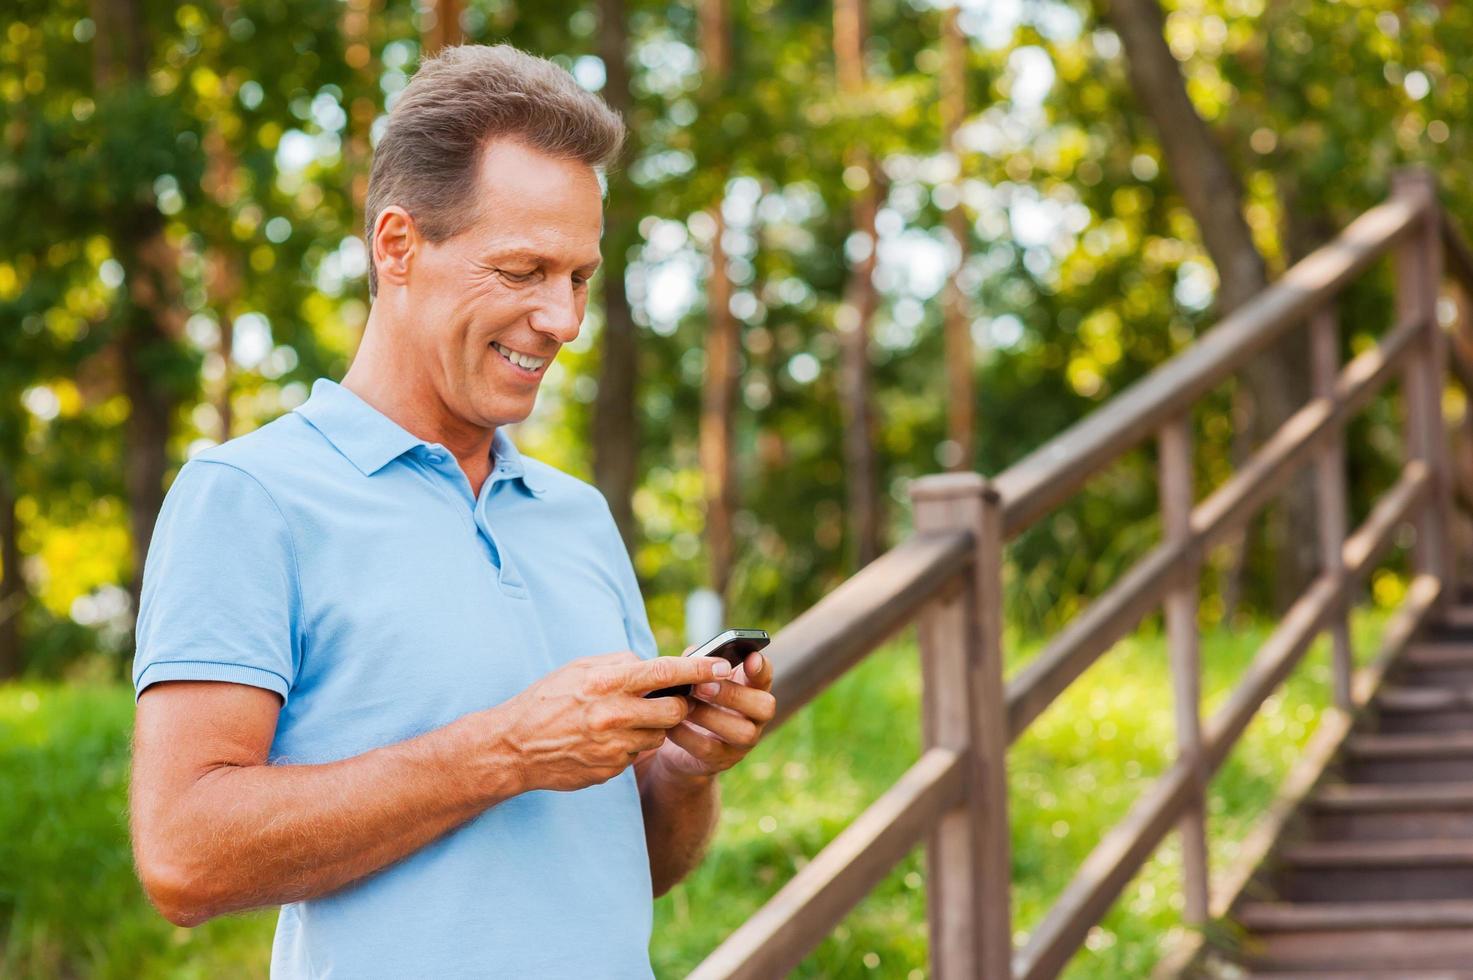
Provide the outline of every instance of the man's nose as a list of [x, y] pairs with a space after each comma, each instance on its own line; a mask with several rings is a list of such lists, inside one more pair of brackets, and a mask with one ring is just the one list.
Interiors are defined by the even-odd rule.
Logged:
[[530, 325], [536, 330], [550, 334], [562, 344], [571, 343], [578, 335], [582, 320], [582, 304], [571, 280], [548, 283], [540, 298], [540, 303], [530, 316]]

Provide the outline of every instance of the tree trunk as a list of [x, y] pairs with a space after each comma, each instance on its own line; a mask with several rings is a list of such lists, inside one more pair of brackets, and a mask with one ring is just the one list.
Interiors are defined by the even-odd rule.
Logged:
[[640, 428], [637, 407], [637, 330], [626, 292], [627, 261], [637, 215], [634, 205], [635, 188], [628, 176], [627, 163], [636, 157], [634, 109], [628, 66], [627, 12], [625, 0], [600, 0], [600, 53], [606, 69], [605, 101], [624, 118], [629, 134], [621, 165], [610, 172], [602, 280], [603, 332], [598, 391], [592, 427], [594, 481], [607, 500], [626, 547], [633, 552], [638, 536], [632, 501], [638, 478]]
[[[1256, 246], [1244, 215], [1242, 188], [1223, 150], [1189, 98], [1182, 73], [1164, 38], [1164, 18], [1156, 0], [1107, 0], [1106, 15], [1123, 42], [1132, 90], [1154, 123], [1171, 177], [1193, 217], [1220, 278], [1217, 312], [1223, 317], [1267, 287], [1266, 263]], [[1297, 336], [1254, 358], [1242, 372], [1252, 410], [1253, 443], [1261, 444], [1308, 398], [1307, 361], [1295, 355], [1304, 338]], [[1313, 576], [1316, 567], [1315, 522], [1299, 523], [1298, 516], [1314, 513], [1312, 473], [1296, 476], [1285, 492], [1286, 508], [1271, 512], [1268, 532], [1274, 550], [1275, 602], [1282, 610]]]
[[[353, 211], [352, 228], [362, 229], [366, 246], [368, 235], [363, 226], [365, 205], [371, 159], [370, 137], [372, 124], [377, 114], [378, 104], [367, 95], [357, 95], [345, 108], [349, 117], [343, 149], [344, 169], [349, 178]], [[343, 13], [342, 28], [345, 41], [345, 61], [348, 67], [362, 76], [366, 88], [376, 87], [377, 69], [372, 53], [370, 26], [379, 6], [378, 0], [346, 0]]]
[[941, 102], [944, 146], [957, 161], [957, 199], [945, 216], [945, 223], [958, 249], [956, 272], [947, 281], [943, 298], [944, 334], [948, 384], [948, 449], [943, 464], [951, 470], [968, 470], [974, 467], [974, 401], [973, 380], [974, 346], [970, 333], [970, 318], [967, 299], [960, 286], [959, 277], [967, 261], [970, 229], [961, 199], [963, 152], [957, 137], [966, 109], [967, 40], [959, 25], [958, 8], [952, 5], [944, 14], [942, 37], [944, 56]]
[[[125, 475], [131, 535], [132, 574], [130, 592], [136, 613], [141, 590], [144, 562], [163, 497], [171, 419], [179, 398], [158, 368], [170, 360], [166, 351], [183, 335], [185, 319], [175, 249], [167, 242], [163, 218], [150, 198], [141, 202], [124, 202], [108, 219], [111, 244], [125, 271], [129, 296], [118, 343], [123, 389], [131, 405], [125, 439]], [[135, 0], [92, 0], [92, 12], [98, 28], [94, 56], [94, 86], [100, 97], [120, 87], [145, 85], [150, 43], [140, 3]]]
[[[223, 443], [231, 438], [233, 426], [232, 382], [233, 319], [241, 288], [241, 257], [235, 242], [227, 240], [212, 243], [207, 251], [207, 293], [219, 326], [218, 354], [221, 359], [221, 375], [215, 401], [218, 422], [217, 441]], [[238, 161], [223, 134], [216, 128], [211, 128], [204, 141], [208, 164], [203, 184], [206, 191], [222, 209], [228, 211], [237, 200], [240, 192], [235, 176]]]
[[725, 225], [719, 205], [711, 210], [716, 229], [711, 249], [711, 270], [707, 284], [708, 330], [706, 344], [707, 363], [700, 424], [700, 459], [704, 477], [706, 504], [706, 530], [712, 589], [725, 600], [734, 553], [732, 518], [736, 503], [733, 451], [733, 415], [737, 377], [737, 322], [730, 312], [731, 287], [721, 240]]
[[[869, 347], [871, 324], [879, 300], [873, 279], [877, 255], [876, 217], [879, 205], [878, 176], [867, 147], [857, 146], [851, 150], [849, 166], [861, 168], [868, 176], [864, 187], [855, 193], [852, 208], [852, 229], [866, 239], [868, 247], [864, 257], [851, 263], [838, 318], [841, 360], [840, 393], [844, 419], [844, 447], [848, 504], [856, 565], [862, 567], [878, 556], [882, 548], [883, 516], [875, 448], [876, 426], [870, 392]], [[841, 94], [851, 99], [862, 96], [865, 86], [863, 50], [868, 27], [864, 0], [837, 0], [834, 9], [834, 41], [836, 68]]]
[[[120, 345], [123, 388], [130, 405], [125, 441], [125, 478], [131, 534], [132, 572], [130, 591], [135, 614], [139, 607], [144, 566], [155, 524], [164, 499], [164, 480], [168, 466], [167, 444], [177, 397], [149, 371], [148, 364], [157, 360], [156, 349], [173, 341], [160, 330], [152, 306], [143, 306], [134, 312]], [[162, 244], [161, 230], [156, 239]]]
[[[722, 210], [725, 178], [722, 173], [721, 192], [709, 210], [715, 226], [711, 247], [711, 262], [706, 286], [707, 312], [706, 362], [699, 435], [699, 455], [703, 476], [705, 503], [705, 530], [711, 586], [725, 605], [734, 556], [733, 515], [736, 505], [736, 480], [733, 453], [733, 415], [738, 375], [739, 325], [729, 309], [732, 292], [722, 240], [725, 226]], [[725, 0], [704, 0], [700, 14], [702, 54], [707, 68], [707, 85], [717, 92], [724, 88], [730, 65], [729, 17]]]
[[19, 543], [19, 522], [17, 512], [17, 495], [9, 473], [0, 473], [0, 681], [18, 676], [23, 666], [21, 618], [29, 600], [29, 596], [21, 565], [22, 559]]
[[433, 0], [428, 10], [434, 18], [422, 33], [421, 43], [422, 49], [422, 58], [427, 58], [437, 53], [445, 47], [459, 45], [464, 39], [460, 21], [463, 5], [462, 0]]

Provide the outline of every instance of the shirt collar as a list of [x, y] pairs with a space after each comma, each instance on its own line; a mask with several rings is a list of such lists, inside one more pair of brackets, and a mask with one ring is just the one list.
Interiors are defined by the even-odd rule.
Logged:
[[491, 450], [494, 465], [492, 478], [520, 479], [524, 486], [535, 495], [542, 495], [546, 489], [539, 475], [528, 472], [524, 459], [505, 431], [505, 427], [498, 427], [494, 432]]
[[393, 459], [424, 442], [369, 405], [351, 391], [324, 377], [314, 382], [309, 400], [294, 410], [301, 415], [365, 475], [372, 475]]
[[[302, 416], [366, 476], [370, 476], [407, 451], [428, 444], [403, 428], [346, 388], [323, 377], [314, 382], [309, 399], [294, 411]], [[519, 478], [530, 492], [540, 495], [546, 490], [539, 476], [529, 476], [522, 456], [501, 426], [494, 431], [491, 451], [494, 462], [492, 478]]]

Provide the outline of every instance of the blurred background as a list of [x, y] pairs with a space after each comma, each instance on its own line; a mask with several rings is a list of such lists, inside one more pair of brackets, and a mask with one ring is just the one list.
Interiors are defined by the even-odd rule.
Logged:
[[[450, 42], [506, 42], [555, 59], [629, 121], [632, 145], [610, 180], [605, 259], [583, 334], [549, 370], [535, 414], [512, 434], [524, 451], [599, 485], [622, 526], [662, 649], [679, 652], [692, 593], [720, 597], [729, 623], [777, 629], [907, 532], [909, 479], [952, 467], [996, 473], [1167, 358], [1386, 193], [1397, 166], [1428, 165], [1452, 214], [1473, 216], [1469, 75], [1473, 75], [1473, 9], [1435, 0], [1100, 0], [835, 0], [218, 0], [6, 0], [0, 22], [0, 682], [0, 916], [0, 973], [21, 976], [263, 976], [271, 916], [239, 917], [189, 933], [152, 916], [133, 885], [122, 818], [132, 700], [125, 682], [142, 557], [166, 486], [186, 458], [300, 405], [314, 378], [343, 376], [368, 313], [362, 205], [375, 137], [422, 55]], [[913, 658], [902, 636], [891, 659], [839, 687], [731, 789], [721, 845], [699, 877], [660, 902], [655, 958], [662, 976], [685, 971], [900, 769], [915, 743]], [[1134, 740], [1120, 758], [1071, 756], [1077, 719], [1064, 719], [1022, 749], [1042, 770], [1087, 772], [1068, 792], [1035, 787], [1028, 757], [1017, 768], [1028, 793], [1014, 854], [1040, 902], [1052, 886], [1043, 853], [1124, 806], [1171, 730], [1159, 645], [1148, 625], [1101, 701], [1074, 707]], [[1141, 450], [1011, 547], [1007, 623], [1019, 657], [1156, 540], [1154, 460]], [[1313, 499], [1297, 486], [1247, 540], [1212, 557], [1201, 615], [1224, 665], [1252, 650], [1263, 621], [1313, 573]], [[1201, 486], [1214, 487], [1307, 393], [1301, 350], [1272, 351], [1199, 410], [1197, 460]], [[912, 860], [804, 967], [815, 974], [921, 975], [926, 957], [919, 864]], [[1131, 976], [1155, 957], [1175, 898], [1166, 873], [1144, 899], [1137, 886], [1073, 970], [1089, 976]], [[1353, 517], [1395, 471], [1400, 419], [1380, 400], [1349, 433]], [[1378, 336], [1392, 315], [1388, 276], [1354, 286], [1341, 310], [1350, 351]], [[1248, 806], [1277, 763], [1268, 757], [1224, 807]], [[1403, 581], [1393, 566], [1373, 579], [1372, 600], [1394, 603]], [[1283, 704], [1281, 724], [1307, 725], [1319, 701]], [[874, 717], [873, 743], [847, 736], [858, 715]], [[860, 761], [835, 763], [825, 724]], [[1100, 780], [1121, 787], [1093, 816]]]

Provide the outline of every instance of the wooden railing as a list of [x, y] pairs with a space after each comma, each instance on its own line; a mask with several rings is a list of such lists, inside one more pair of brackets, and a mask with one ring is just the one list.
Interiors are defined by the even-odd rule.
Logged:
[[[926, 843], [931, 962], [937, 977], [1036, 980], [1058, 974], [1127, 883], [1173, 828], [1182, 836], [1186, 923], [1200, 926], [1210, 913], [1204, 790], [1253, 717], [1323, 629], [1332, 635], [1334, 702], [1347, 711], [1355, 706], [1347, 613], [1353, 592], [1408, 522], [1416, 529], [1413, 584], [1390, 632], [1404, 641], [1449, 591], [1450, 474], [1441, 403], [1450, 353], [1436, 314], [1444, 260], [1469, 297], [1473, 292], [1473, 255], [1441, 213], [1429, 174], [1399, 174], [1392, 195], [1176, 357], [990, 482], [977, 474], [932, 475], [913, 484], [915, 533], [782, 630], [771, 645], [781, 723], [899, 629], [916, 623], [922, 662], [924, 751], [917, 763], [695, 970], [694, 977], [773, 977], [793, 968], [912, 848]], [[1007, 748], [1094, 662], [1158, 607], [1164, 608], [1176, 717], [1176, 759], [1096, 847], [1021, 949], [1013, 949]], [[1163, 540], [1076, 617], [1007, 683], [1003, 674], [1002, 583], [1005, 544], [1075, 494], [1093, 474], [1152, 437], [1157, 441]], [[1222, 707], [1204, 722], [1201, 716], [1197, 610], [1200, 570], [1207, 550], [1239, 533], [1301, 467], [1315, 468], [1321, 572], [1284, 615]], [[1192, 480], [1192, 405], [1293, 329], [1309, 330], [1313, 395], [1230, 479], [1197, 503]], [[1405, 405], [1406, 464], [1359, 528], [1347, 534], [1344, 434], [1347, 421], [1398, 376]], [[1336, 299], [1341, 290], [1388, 253], [1396, 265], [1396, 321], [1376, 345], [1340, 367]], [[1452, 362], [1457, 378], [1473, 383], [1473, 358], [1455, 347]]]

